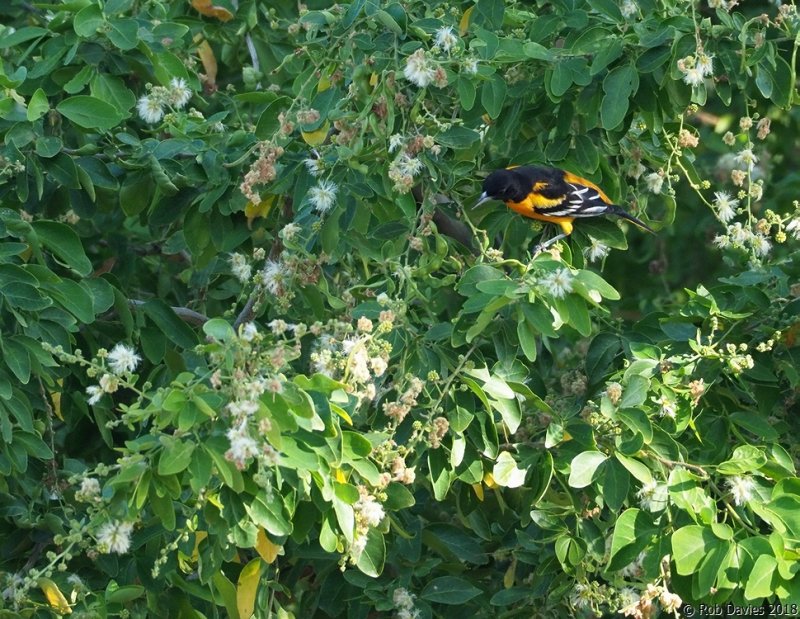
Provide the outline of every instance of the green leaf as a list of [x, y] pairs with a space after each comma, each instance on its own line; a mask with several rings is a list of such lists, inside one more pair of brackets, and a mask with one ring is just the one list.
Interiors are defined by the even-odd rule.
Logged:
[[503, 78], [497, 74], [493, 74], [489, 80], [485, 82], [481, 89], [481, 104], [491, 118], [494, 119], [498, 118], [502, 110], [507, 92], [507, 87]]
[[386, 548], [384, 536], [377, 528], [370, 528], [367, 533], [367, 542], [365, 548], [359, 556], [355, 566], [363, 573], [373, 578], [377, 578], [382, 574], [386, 557]]
[[162, 437], [163, 449], [159, 458], [158, 467], [157, 472], [161, 475], [170, 475], [179, 473], [185, 470], [189, 465], [195, 448], [195, 444], [189, 440], [184, 441], [167, 437]]
[[648, 444], [653, 440], [653, 429], [652, 424], [647, 414], [642, 409], [628, 408], [618, 410], [618, 417], [629, 429], [642, 435], [644, 442]]
[[515, 460], [509, 452], [503, 450], [499, 455], [494, 465], [492, 474], [496, 483], [501, 486], [512, 488], [516, 488], [522, 486], [525, 481], [526, 471], [518, 468]]
[[94, 36], [98, 30], [106, 22], [101, 8], [94, 4], [92, 4], [79, 11], [75, 16], [73, 23], [73, 27], [77, 35], [83, 38], [88, 38]]
[[619, 461], [613, 459], [609, 459], [603, 464], [602, 479], [602, 494], [607, 506], [614, 512], [618, 511], [622, 507], [627, 496], [630, 484], [630, 474], [626, 469]]
[[461, 578], [450, 576], [442, 576], [429, 581], [420, 594], [421, 599], [431, 602], [452, 605], [463, 604], [479, 595], [483, 594], [482, 590], [474, 586], [468, 581]]
[[436, 141], [440, 144], [455, 149], [461, 149], [469, 147], [480, 139], [478, 132], [468, 128], [460, 126], [454, 126], [436, 136]]
[[642, 462], [634, 458], [628, 457], [618, 452], [614, 455], [624, 467], [639, 481], [644, 484], [648, 484], [653, 481], [652, 474], [649, 468]]
[[428, 465], [430, 477], [434, 492], [434, 496], [436, 500], [441, 501], [445, 498], [449, 489], [452, 479], [452, 474], [448, 466], [448, 459], [442, 448], [428, 451]]
[[236, 335], [232, 326], [227, 320], [220, 318], [214, 318], [204, 322], [202, 329], [206, 335], [220, 342], [229, 342], [233, 340]]
[[107, 34], [110, 41], [119, 49], [123, 51], [127, 51], [136, 47], [138, 43], [138, 24], [135, 19], [121, 18], [109, 20], [110, 29]]
[[718, 466], [717, 471], [722, 474], [727, 475], [737, 475], [745, 473], [751, 473], [756, 471], [766, 464], [767, 458], [763, 451], [756, 447], [749, 445], [743, 445], [736, 448], [730, 459], [723, 462]]
[[715, 544], [717, 540], [710, 528], [698, 525], [687, 525], [674, 532], [671, 537], [672, 552], [678, 574], [686, 577], [696, 572], [701, 562], [707, 555], [707, 546]]
[[587, 486], [591, 483], [598, 468], [609, 457], [602, 453], [597, 451], [585, 451], [574, 457], [571, 463], [568, 483], [571, 487], [578, 488], [582, 488]]
[[85, 276], [92, 272], [92, 265], [85, 253], [80, 239], [73, 229], [65, 224], [53, 221], [39, 220], [30, 224], [41, 242], [62, 261], [79, 275]]
[[262, 527], [271, 534], [277, 536], [291, 535], [293, 528], [285, 512], [284, 503], [281, 497], [273, 494], [269, 496], [266, 491], [261, 491], [252, 501], [249, 506], [245, 506], [250, 516], [257, 525]]
[[649, 545], [652, 538], [659, 530], [654, 524], [650, 515], [636, 508], [631, 508], [624, 511], [617, 520], [614, 529], [609, 557], [608, 569], [612, 571], [621, 569], [633, 562], [639, 554], [643, 550]]
[[632, 375], [624, 386], [623, 394], [619, 403], [619, 408], [631, 408], [640, 406], [645, 402], [650, 384], [649, 378], [639, 375]]
[[170, 306], [159, 299], [151, 299], [141, 306], [146, 314], [166, 337], [175, 344], [185, 349], [192, 349], [198, 342], [197, 337], [194, 331], [183, 321], [177, 316]]
[[26, 115], [29, 122], [34, 122], [40, 118], [49, 111], [49, 104], [45, 92], [40, 88], [38, 88], [31, 97], [31, 98], [28, 104]]
[[279, 114], [287, 107], [290, 102], [287, 97], [281, 97], [269, 103], [260, 115], [255, 131], [256, 137], [263, 140], [270, 139], [278, 130], [280, 126], [280, 122], [278, 118]]
[[586, 373], [591, 383], [598, 383], [604, 378], [614, 358], [619, 352], [621, 348], [620, 337], [614, 334], [601, 332], [593, 338], [590, 344], [584, 361]]
[[639, 83], [638, 74], [634, 65], [630, 64], [617, 67], [607, 74], [603, 82], [604, 95], [601, 107], [601, 123], [604, 129], [609, 130], [617, 128], [622, 122], [627, 114], [629, 107], [629, 101], [632, 95], [636, 93]]
[[108, 130], [118, 125], [123, 119], [122, 113], [114, 106], [100, 99], [91, 96], [77, 95], [66, 99], [57, 104], [56, 108], [58, 112], [74, 123], [82, 128]]
[[745, 585], [744, 596], [745, 600], [755, 600], [765, 598], [771, 598], [774, 593], [774, 589], [772, 585], [773, 578], [777, 565], [777, 561], [775, 557], [771, 555], [761, 555], [756, 560]]

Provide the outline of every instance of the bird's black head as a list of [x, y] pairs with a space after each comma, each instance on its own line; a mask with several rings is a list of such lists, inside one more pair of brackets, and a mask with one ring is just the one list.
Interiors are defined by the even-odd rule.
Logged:
[[501, 169], [493, 172], [486, 178], [483, 184], [483, 196], [503, 201], [518, 201], [527, 193], [521, 185], [520, 180], [513, 170]]

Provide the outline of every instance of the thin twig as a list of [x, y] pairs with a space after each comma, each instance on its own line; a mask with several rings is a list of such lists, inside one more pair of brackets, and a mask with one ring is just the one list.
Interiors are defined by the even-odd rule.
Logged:
[[[202, 325], [210, 319], [205, 315], [189, 308], [172, 306], [171, 308], [177, 316], [186, 322], [195, 325]], [[137, 309], [145, 305], [146, 301], [130, 299], [129, 304], [130, 306]]]

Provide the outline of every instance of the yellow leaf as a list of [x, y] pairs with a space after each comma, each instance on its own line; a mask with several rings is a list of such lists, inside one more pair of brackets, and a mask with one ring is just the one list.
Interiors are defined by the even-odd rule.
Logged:
[[301, 136], [306, 143], [313, 147], [320, 145], [326, 141], [330, 125], [329, 121], [325, 121], [318, 129], [310, 132], [301, 131]]
[[329, 77], [324, 76], [321, 77], [317, 87], [318, 92], [322, 92], [330, 88], [332, 83]]
[[223, 22], [226, 22], [233, 18], [233, 13], [227, 8], [223, 6], [213, 4], [211, 0], [191, 0], [191, 5], [204, 16], [214, 17]]
[[515, 580], [515, 575], [517, 564], [517, 559], [513, 557], [511, 564], [505, 572], [503, 580], [504, 588], [509, 589], [514, 586]]
[[200, 530], [195, 532], [195, 545], [192, 553], [191, 560], [196, 563], [199, 559], [199, 546], [202, 541], [208, 537], [207, 531]]
[[342, 470], [337, 468], [338, 469], [334, 469], [334, 476], [336, 480], [337, 481], [341, 483], [346, 483], [347, 479], [345, 475]]
[[250, 228], [253, 220], [259, 217], [266, 218], [276, 202], [277, 196], [273, 195], [267, 195], [258, 205], [248, 202], [245, 207], [245, 216], [246, 214], [248, 228]]
[[484, 476], [483, 481], [485, 485], [489, 488], [493, 489], [499, 487], [495, 481], [491, 472], [487, 472]]
[[48, 578], [40, 577], [38, 580], [38, 584], [51, 607], [59, 614], [71, 614], [72, 610], [69, 605], [66, 599], [56, 584]]
[[[63, 415], [61, 409], [61, 391], [57, 392], [50, 392], [51, 399], [53, 407], [53, 411], [56, 416], [62, 421], [64, 421]], [[59, 387], [63, 387], [63, 379], [59, 379], [56, 381]]]
[[377, 73], [373, 72], [370, 77], [370, 78], [369, 82], [370, 86], [374, 88], [378, 83], [378, 77]]
[[352, 420], [348, 413], [341, 407], [337, 405], [330, 401], [330, 408], [350, 425], [352, 426], [353, 424]]
[[259, 528], [257, 535], [256, 549], [263, 560], [270, 564], [274, 562], [277, 556], [283, 554], [283, 547], [272, 543], [268, 538], [263, 528]]
[[471, 17], [473, 11], [475, 7], [473, 5], [466, 10], [463, 15], [459, 23], [459, 36], [464, 37], [468, 30]]
[[484, 501], [484, 491], [482, 485], [479, 483], [474, 483], [476, 484], [472, 484], [473, 491], [474, 491], [478, 499], [482, 502]]
[[206, 83], [211, 87], [215, 87], [218, 67], [217, 62], [210, 44], [204, 40], [198, 46], [197, 51], [203, 65], [206, 77]]
[[261, 565], [261, 558], [256, 558], [249, 562], [242, 570], [239, 575], [236, 593], [237, 605], [240, 619], [249, 619], [253, 614], [255, 607], [255, 599], [260, 579]]

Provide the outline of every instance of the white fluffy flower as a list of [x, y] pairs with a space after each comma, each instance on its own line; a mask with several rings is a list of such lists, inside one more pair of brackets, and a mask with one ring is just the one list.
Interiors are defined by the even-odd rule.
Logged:
[[653, 480], [644, 484], [641, 489], [637, 492], [637, 496], [640, 500], [640, 504], [642, 508], [652, 512], [660, 511], [666, 508], [668, 501], [668, 489], [666, 484], [661, 484]]
[[695, 67], [699, 69], [704, 76], [709, 76], [713, 75], [713, 56], [704, 53], [700, 53], [697, 57]]
[[100, 495], [101, 489], [99, 481], [95, 478], [87, 477], [82, 480], [80, 489], [75, 494], [76, 499], [81, 501], [92, 502]]
[[715, 192], [715, 196], [714, 207], [716, 208], [718, 217], [722, 222], [727, 224], [729, 222], [736, 216], [736, 209], [739, 204], [739, 199], [733, 199], [727, 192]]
[[119, 343], [108, 353], [108, 363], [111, 369], [115, 374], [120, 375], [126, 373], [134, 372], [142, 358], [137, 354], [133, 348]]
[[674, 420], [676, 417], [676, 406], [675, 402], [669, 399], [668, 397], [664, 395], [657, 402], [660, 407], [659, 415], [663, 417], [667, 417]]
[[628, 18], [632, 17], [637, 14], [638, 10], [637, 4], [632, 0], [624, 0], [620, 8], [621, 13], [624, 18]]
[[753, 480], [749, 477], [734, 476], [726, 480], [726, 484], [731, 494], [736, 505], [743, 505], [752, 499], [755, 488]]
[[789, 222], [785, 227], [785, 231], [793, 236], [793, 239], [800, 240], [800, 217], [796, 217]]
[[284, 279], [284, 268], [281, 262], [277, 262], [272, 260], [267, 260], [261, 272], [261, 281], [264, 287], [274, 295], [278, 295], [282, 290]]
[[98, 403], [101, 399], [104, 392], [98, 385], [92, 385], [86, 388], [86, 392], [89, 397], [88, 397], [87, 401], [89, 405], [94, 405]]
[[371, 527], [377, 527], [383, 519], [385, 515], [382, 505], [378, 502], [370, 495], [363, 495], [354, 505], [354, 510], [360, 514], [364, 521]]
[[312, 176], [317, 177], [320, 175], [323, 169], [323, 165], [319, 159], [310, 158], [306, 158], [303, 162], [308, 171]]
[[229, 261], [233, 275], [243, 284], [246, 284], [250, 279], [252, 272], [252, 268], [244, 254], [234, 253], [230, 256]]
[[330, 180], [323, 180], [309, 191], [309, 199], [316, 210], [321, 214], [328, 212], [335, 203], [338, 186]]
[[120, 554], [126, 553], [130, 547], [133, 524], [131, 523], [119, 521], [108, 522], [101, 526], [97, 533], [96, 537], [99, 550], [104, 553], [109, 553], [114, 552]]
[[435, 74], [435, 70], [423, 49], [419, 49], [407, 58], [404, 70], [404, 76], [415, 85], [421, 88], [428, 86], [433, 80]]
[[160, 122], [164, 115], [163, 105], [156, 98], [149, 96], [142, 96], [137, 103], [137, 110], [140, 118], [149, 124], [154, 124]]
[[241, 470], [245, 468], [246, 464], [249, 459], [258, 455], [259, 451], [258, 443], [249, 435], [246, 423], [242, 423], [237, 426], [231, 428], [227, 431], [226, 435], [230, 442], [230, 448], [225, 454], [225, 458], [235, 464], [237, 468]]
[[751, 246], [754, 253], [760, 257], [764, 257], [769, 254], [772, 246], [768, 238], [764, 235], [759, 233], [760, 234], [754, 234], [751, 239]]
[[702, 69], [695, 65], [695, 66], [688, 68], [685, 70], [683, 79], [685, 83], [691, 86], [698, 86], [704, 84], [705, 77]]
[[610, 248], [606, 245], [591, 237], [590, 238], [591, 244], [583, 249], [583, 256], [590, 262], [594, 262], [603, 259], [609, 254]]
[[563, 298], [573, 289], [572, 285], [573, 275], [567, 268], [560, 268], [549, 273], [539, 281], [540, 284], [548, 294], [557, 299]]
[[659, 194], [661, 191], [663, 183], [663, 176], [655, 172], [645, 175], [645, 182], [648, 189], [651, 193], [655, 194]]
[[462, 65], [462, 71], [467, 74], [472, 75], [477, 74], [478, 70], [478, 60], [475, 58], [469, 58], [465, 59]]
[[735, 157], [735, 162], [744, 166], [749, 170], [752, 171], [755, 165], [758, 161], [757, 156], [753, 152], [751, 148], [747, 148], [740, 151]]
[[402, 135], [398, 134], [393, 134], [389, 139], [388, 152], [392, 153], [403, 145], [404, 139]]
[[241, 339], [247, 342], [251, 342], [255, 338], [258, 333], [257, 326], [252, 322], [248, 322], [242, 326], [240, 330], [240, 335]]
[[351, 546], [350, 551], [351, 556], [357, 561], [363, 552], [366, 547], [367, 539], [365, 535], [360, 535], [355, 538]]
[[182, 109], [188, 103], [191, 98], [192, 94], [185, 79], [181, 78], [172, 78], [170, 82], [169, 99], [173, 106], [177, 109]]
[[444, 26], [436, 31], [434, 38], [435, 45], [442, 49], [444, 52], [448, 52], [457, 44], [458, 39], [454, 33], [453, 28], [449, 26]]

